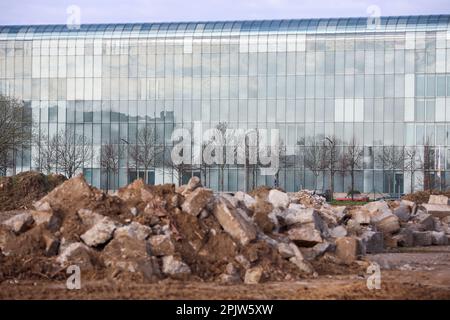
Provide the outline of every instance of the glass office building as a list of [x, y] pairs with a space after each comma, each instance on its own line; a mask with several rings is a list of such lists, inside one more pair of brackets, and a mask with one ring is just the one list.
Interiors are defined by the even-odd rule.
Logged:
[[[289, 191], [305, 188], [327, 189], [330, 178], [327, 171], [313, 172], [303, 161], [305, 150], [311, 145], [323, 143], [324, 137], [335, 136], [343, 147], [353, 141], [363, 149], [361, 164], [354, 171], [355, 189], [364, 192], [409, 192], [412, 183], [415, 189], [423, 187], [424, 181], [434, 188], [447, 188], [450, 182], [450, 15], [400, 17], [210, 22], [82, 25], [77, 30], [60, 25], [24, 26], [0, 26], [0, 93], [22, 99], [42, 137], [48, 137], [63, 128], [84, 136], [84, 143], [92, 146], [94, 155], [83, 168], [85, 176], [93, 185], [106, 188], [106, 179], [97, 156], [102, 144], [110, 143], [131, 145], [136, 142], [136, 133], [141, 127], [150, 126], [158, 132], [157, 144], [165, 148], [167, 157], [172, 145], [171, 132], [178, 127], [191, 128], [194, 122], [201, 122], [204, 129], [216, 127], [220, 121], [230, 128], [277, 128], [286, 149], [278, 179], [279, 186]], [[416, 162], [426, 158], [427, 168], [413, 170], [402, 164], [392, 167], [378, 159], [387, 147], [417, 151]], [[247, 170], [238, 165], [227, 165], [223, 170], [224, 190], [243, 190]], [[39, 152], [38, 146], [30, 141], [16, 156], [15, 172], [38, 168], [35, 159]], [[158, 158], [146, 176], [149, 183], [177, 182], [173, 170]], [[132, 168], [126, 152], [119, 162], [118, 183], [122, 186], [142, 174], [143, 168]], [[221, 168], [210, 166], [204, 172], [205, 184], [215, 190], [221, 187]], [[349, 172], [336, 172], [335, 177], [335, 191], [349, 191], [351, 178]], [[274, 176], [264, 176], [256, 172], [252, 185], [274, 184]], [[193, 174], [203, 176], [199, 170], [192, 168], [184, 173], [183, 180]]]

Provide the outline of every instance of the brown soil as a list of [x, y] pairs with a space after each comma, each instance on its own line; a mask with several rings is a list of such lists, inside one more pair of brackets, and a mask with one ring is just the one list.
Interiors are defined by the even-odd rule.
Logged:
[[450, 191], [432, 190], [428, 190], [426, 191], [418, 191], [414, 193], [403, 196], [402, 199], [412, 201], [418, 204], [425, 203], [427, 203], [430, 195], [444, 195], [448, 197], [450, 197]]
[[33, 202], [41, 198], [56, 187], [66, 180], [65, 176], [52, 174], [48, 175], [32, 171], [24, 172], [11, 177], [0, 177], [0, 211], [5, 211], [23, 208], [30, 208]]
[[[335, 264], [333, 268], [329, 262], [324, 265], [326, 274], [322, 274], [318, 268], [319, 277], [314, 279], [304, 279], [299, 281], [267, 282], [256, 285], [222, 285], [215, 282], [204, 282], [196, 280], [186, 281], [164, 280], [156, 283], [144, 284], [139, 282], [104, 280], [97, 281], [89, 280], [89, 274], [82, 274], [82, 290], [67, 290], [64, 279], [68, 277], [65, 273], [61, 272], [56, 276], [54, 281], [31, 274], [24, 278], [20, 278], [16, 281], [12, 280], [7, 280], [0, 283], [0, 299], [450, 299], [450, 247], [423, 247], [398, 250], [394, 253], [386, 253], [367, 256], [367, 263], [374, 260], [381, 265], [381, 290], [368, 290], [366, 283], [368, 275], [365, 270], [356, 264], [349, 269], [347, 266]], [[18, 263], [18, 275], [22, 266]], [[406, 265], [412, 267], [405, 270]], [[341, 275], [342, 270], [347, 271]]]

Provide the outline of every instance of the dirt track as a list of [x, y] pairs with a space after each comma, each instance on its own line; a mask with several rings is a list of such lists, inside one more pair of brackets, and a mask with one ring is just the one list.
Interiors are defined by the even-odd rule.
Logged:
[[82, 290], [68, 291], [64, 282], [54, 282], [42, 281], [34, 282], [4, 283], [0, 284], [0, 299], [7, 299], [450, 299], [450, 247], [413, 248], [401, 253], [386, 253], [367, 256], [369, 260], [376, 261], [382, 266], [381, 275], [381, 290], [368, 290], [366, 284], [366, 275], [360, 274], [341, 276], [321, 276], [316, 279], [294, 282], [274, 282], [255, 285], [221, 285], [213, 283], [180, 282], [171, 280], [167, 280], [154, 284], [110, 283], [106, 281], [82, 283]]

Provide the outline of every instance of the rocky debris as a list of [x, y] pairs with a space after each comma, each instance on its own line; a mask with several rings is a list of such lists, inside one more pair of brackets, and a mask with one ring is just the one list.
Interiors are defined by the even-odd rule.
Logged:
[[256, 201], [253, 197], [246, 193], [241, 191], [239, 191], [235, 193], [234, 197], [239, 201], [243, 203], [245, 207], [250, 208], [251, 208], [256, 205]]
[[3, 225], [12, 231], [16, 234], [19, 234], [24, 232], [31, 228], [31, 227], [34, 223], [34, 221], [33, 217], [31, 213], [27, 211], [18, 214], [10, 218], [2, 223]]
[[269, 193], [267, 199], [268, 202], [271, 203], [274, 208], [286, 209], [290, 203], [289, 196], [285, 193], [275, 189], [271, 189]]
[[263, 269], [260, 267], [249, 268], [245, 273], [244, 282], [246, 284], [258, 284], [261, 280], [263, 273]]
[[177, 277], [183, 277], [189, 275], [191, 272], [191, 268], [178, 257], [171, 255], [169, 256], [164, 256], [162, 259], [162, 270], [164, 274]]
[[122, 235], [137, 239], [138, 240], [143, 241], [147, 239], [150, 235], [152, 233], [152, 229], [149, 227], [141, 224], [137, 222], [134, 221], [127, 225], [117, 228], [114, 232], [115, 236], [122, 236]]
[[304, 206], [318, 208], [316, 207], [320, 207], [326, 203], [326, 201], [324, 197], [315, 194], [314, 191], [304, 189], [292, 194], [291, 198], [292, 202], [304, 205]]
[[201, 187], [201, 183], [200, 178], [196, 177], [198, 176], [193, 176], [188, 182], [186, 186], [186, 190], [191, 192], [195, 190], [196, 188]]
[[237, 240], [240, 244], [244, 246], [256, 238], [256, 231], [255, 227], [251, 224], [238, 213], [236, 209], [232, 207], [230, 203], [224, 198], [219, 198], [216, 203], [214, 211], [214, 215], [217, 219], [220, 224], [227, 233], [233, 238]]
[[363, 247], [363, 251], [367, 253], [380, 253], [384, 251], [384, 243], [383, 234], [382, 232], [378, 232], [367, 230], [369, 231], [365, 231], [361, 236], [361, 239]]
[[388, 205], [385, 201], [374, 201], [366, 204], [362, 207], [364, 208], [372, 215], [374, 215], [377, 211], [382, 213], [385, 212], [390, 211], [390, 209]]
[[301, 246], [311, 247], [323, 241], [320, 231], [316, 229], [313, 225], [304, 225], [306, 226], [296, 227], [288, 230], [287, 234], [290, 240], [294, 241]]
[[188, 213], [194, 216], [198, 216], [208, 203], [210, 203], [213, 197], [213, 193], [212, 190], [203, 188], [197, 188], [186, 197], [184, 202], [182, 206], [183, 211]]
[[52, 210], [48, 211], [44, 211], [30, 210], [30, 212], [37, 227], [38, 226], [42, 224], [45, 224], [49, 230], [56, 231], [60, 228], [62, 221], [61, 217], [53, 212]]
[[447, 196], [441, 195], [430, 195], [428, 202], [430, 204], [448, 205], [450, 204], [449, 202], [449, 198]]
[[109, 241], [112, 237], [115, 230], [117, 226], [110, 218], [104, 217], [91, 228], [82, 235], [81, 234], [81, 238], [86, 245], [93, 247], [104, 244]]
[[101, 221], [104, 217], [104, 216], [89, 209], [79, 209], [77, 213], [78, 216], [81, 220], [84, 225], [90, 228]]
[[432, 245], [432, 232], [430, 231], [413, 231], [413, 238], [414, 246], [428, 246]]
[[295, 256], [295, 252], [291, 246], [287, 243], [279, 243], [277, 246], [278, 251], [282, 257], [287, 259], [292, 257]]
[[384, 211], [383, 213], [376, 215], [372, 217], [372, 221], [379, 231], [380, 231], [387, 234], [390, 233], [394, 233], [400, 230], [399, 218], [395, 215], [393, 214], [389, 211]]
[[371, 220], [371, 215], [369, 210], [365, 208], [360, 208], [350, 211], [350, 213], [352, 218], [356, 223], [366, 225], [370, 224]]
[[408, 206], [403, 204], [399, 204], [401, 205], [393, 210], [394, 215], [396, 215], [401, 222], [405, 222], [409, 221], [411, 214], [411, 208]]
[[134, 275], [145, 281], [151, 281], [160, 278], [160, 270], [157, 261], [149, 253], [147, 243], [136, 238], [121, 234], [122, 235], [116, 235], [112, 241], [108, 243], [102, 253], [102, 257], [105, 264], [111, 271], [112, 277], [117, 277], [122, 274], [129, 274]]
[[434, 230], [435, 225], [434, 222], [432, 215], [422, 212], [424, 211], [419, 211], [417, 215], [413, 218], [413, 220], [419, 227], [421, 231], [427, 231]]
[[151, 251], [153, 255], [158, 256], [170, 256], [175, 254], [175, 247], [169, 235], [156, 235], [151, 237], [150, 237], [149, 241], [151, 246]]
[[[37, 265], [43, 277], [52, 278], [55, 272], [72, 264], [78, 264], [94, 278], [133, 279], [140, 281], [157, 281], [168, 278], [185, 279], [192, 277], [201, 281], [218, 281], [225, 284], [244, 282], [251, 283], [300, 279], [304, 277], [312, 277], [334, 267], [352, 269], [365, 264], [359, 260], [366, 254], [378, 253], [389, 247], [421, 245], [445, 245], [448, 241], [450, 216], [427, 214], [427, 205], [442, 206], [447, 210], [447, 204], [424, 204], [420, 207], [409, 200], [377, 201], [361, 206], [334, 206], [326, 203], [324, 198], [307, 189], [294, 193], [286, 193], [279, 189], [261, 187], [248, 194], [243, 192], [214, 194], [211, 190], [203, 188], [197, 178], [192, 178], [187, 185], [176, 188], [171, 184], [149, 186], [139, 179], [111, 195], [89, 186], [81, 175], [65, 182], [35, 203], [35, 209], [0, 213], [0, 248], [3, 261], [24, 261], [28, 259]], [[15, 233], [3, 223], [13, 218], [24, 222]], [[30, 223], [20, 214], [31, 216]]]
[[234, 284], [240, 282], [241, 280], [239, 273], [239, 271], [235, 266], [233, 263], [228, 263], [225, 269], [224, 273], [223, 273], [218, 277], [218, 281], [223, 284]]
[[60, 243], [60, 241], [55, 237], [51, 234], [47, 233], [44, 233], [43, 236], [44, 243], [45, 245], [45, 255], [48, 256], [54, 256], [58, 254]]
[[399, 233], [393, 236], [393, 238], [395, 238], [399, 247], [412, 247], [414, 244], [414, 240], [413, 231], [407, 228], [403, 228]]
[[94, 251], [84, 244], [79, 242], [75, 243], [70, 243], [59, 255], [56, 260], [61, 266], [77, 265], [82, 270], [90, 270], [94, 269], [96, 264], [94, 255]]
[[350, 237], [344, 237], [336, 240], [336, 256], [342, 263], [346, 264], [350, 264], [357, 260], [361, 252], [360, 243], [356, 238]]
[[432, 243], [434, 245], [447, 245], [448, 243], [448, 239], [445, 233], [443, 232], [432, 231], [431, 233]]
[[[0, 177], [0, 211], [5, 211], [21, 209], [30, 209], [34, 201], [40, 199], [57, 186], [66, 180], [65, 176], [55, 174], [45, 175], [41, 173], [33, 171], [28, 171], [17, 174], [16, 176]], [[41, 209], [36, 209], [39, 210], [46, 211]]]
[[347, 236], [347, 230], [344, 226], [340, 225], [335, 227], [329, 231], [331, 237], [335, 238], [339, 238]]
[[450, 206], [446, 204], [423, 204], [419, 207], [424, 210], [426, 213], [439, 218], [443, 218], [447, 216], [450, 216]]

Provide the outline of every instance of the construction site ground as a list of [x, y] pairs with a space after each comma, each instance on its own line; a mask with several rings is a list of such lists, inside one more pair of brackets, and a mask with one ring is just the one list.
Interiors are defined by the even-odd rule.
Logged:
[[[292, 282], [270, 282], [251, 285], [244, 284], [228, 285], [222, 285], [210, 282], [166, 280], [151, 284], [142, 284], [134, 282], [106, 281], [82, 281], [81, 290], [67, 290], [65, 281], [6, 281], [0, 284], [0, 299], [180, 299], [450, 299], [450, 246], [435, 246], [434, 247], [406, 248], [392, 252], [371, 255], [367, 255], [367, 260], [377, 262], [381, 267], [381, 289], [375, 289], [369, 290], [366, 285], [368, 274], [321, 275], [314, 279], [308, 279]], [[332, 274], [334, 270], [328, 270]]]

